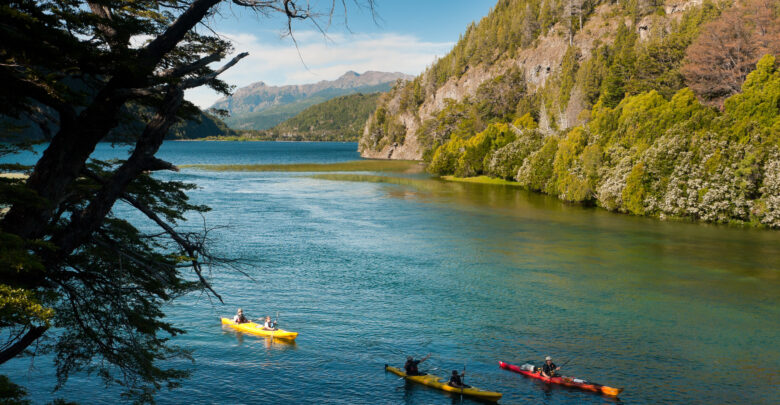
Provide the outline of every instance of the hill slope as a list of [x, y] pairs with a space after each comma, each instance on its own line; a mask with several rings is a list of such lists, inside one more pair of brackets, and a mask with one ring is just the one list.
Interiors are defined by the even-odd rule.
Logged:
[[338, 97], [307, 108], [294, 117], [289, 119], [267, 131], [269, 136], [279, 140], [331, 141], [356, 142], [359, 138], [366, 120], [376, 109], [377, 101], [381, 93], [373, 93], [369, 94], [357, 93]]
[[406, 80], [412, 77], [401, 73], [392, 73], [369, 71], [362, 74], [350, 71], [333, 81], [322, 81], [312, 84], [277, 86], [270, 86], [260, 82], [236, 90], [232, 96], [221, 99], [211, 107], [226, 110], [232, 115], [224, 121], [231, 127], [235, 129], [253, 129], [260, 130], [270, 128], [294, 116], [306, 108], [346, 94], [388, 91], [398, 79]]
[[760, 0], [721, 1], [683, 0], [618, 2], [590, 1], [501, 0], [479, 24], [469, 26], [452, 51], [411, 82], [397, 85], [385, 96], [367, 123], [358, 148], [365, 157], [427, 160], [431, 172], [444, 175], [469, 176], [488, 175], [516, 181], [524, 186], [569, 201], [598, 205], [607, 209], [641, 215], [743, 223], [780, 227], [780, 76], [774, 55], [780, 54], [780, 3]]
[[[177, 123], [172, 126], [166, 138], [170, 140], [189, 139], [196, 139], [209, 137], [216, 138], [222, 137], [237, 136], [238, 132], [231, 129], [217, 117], [205, 112], [201, 111], [195, 118]], [[31, 141], [48, 140], [57, 130], [57, 124], [49, 125], [46, 131], [42, 130], [31, 118], [16, 119], [0, 116], [0, 129], [3, 133], [0, 141], [22, 141], [27, 140]], [[111, 134], [108, 140], [113, 141], [120, 139], [131, 139], [143, 130], [143, 121], [132, 122], [133, 118], [127, 117], [125, 122], [115, 129]], [[137, 115], [141, 113], [136, 111]]]

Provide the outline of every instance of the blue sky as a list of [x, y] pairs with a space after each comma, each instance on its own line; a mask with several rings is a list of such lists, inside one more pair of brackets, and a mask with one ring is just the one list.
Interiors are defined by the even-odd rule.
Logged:
[[[224, 6], [208, 25], [218, 33], [232, 40], [237, 52], [247, 51], [251, 54], [221, 76], [227, 82], [239, 87], [260, 81], [273, 85], [312, 83], [322, 80], [334, 80], [349, 69], [361, 73], [367, 70], [396, 71], [414, 75], [418, 74], [438, 56], [446, 54], [470, 22], [477, 21], [489, 12], [496, 0], [375, 0], [378, 19], [376, 24], [367, 10], [357, 8], [348, 0], [347, 20], [349, 30], [344, 24], [343, 11], [334, 17], [325, 37], [310, 22], [299, 22], [294, 25], [295, 36], [299, 46], [300, 56], [289, 37], [280, 37], [286, 22], [277, 16], [260, 16], [236, 6]], [[212, 91], [200, 88], [187, 92], [187, 99], [206, 109], [221, 96]], [[312, 0], [312, 4], [330, 5], [330, 0]]]

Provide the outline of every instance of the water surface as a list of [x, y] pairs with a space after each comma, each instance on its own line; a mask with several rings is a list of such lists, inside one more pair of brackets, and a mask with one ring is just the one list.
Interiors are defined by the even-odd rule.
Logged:
[[[627, 404], [678, 403], [771, 403], [779, 398], [780, 332], [780, 232], [653, 220], [564, 204], [554, 199], [515, 188], [411, 178], [392, 182], [349, 181], [351, 177], [314, 178], [303, 173], [185, 171], [159, 175], [198, 183], [193, 199], [214, 209], [205, 215], [209, 225], [230, 226], [215, 234], [218, 252], [251, 260], [253, 281], [228, 269], [214, 269], [212, 282], [225, 299], [225, 306], [193, 294], [167, 309], [170, 318], [189, 332], [176, 341], [195, 349], [194, 375], [179, 390], [160, 392], [159, 403], [274, 403], [450, 404], [462, 401], [424, 387], [409, 385], [381, 369], [385, 363], [400, 365], [406, 354], [434, 353], [426, 366], [441, 376], [466, 366], [466, 383], [505, 393], [501, 403], [596, 404], [617, 402], [609, 398], [570, 389], [552, 387], [497, 368], [498, 360], [519, 363], [552, 355], [559, 364], [571, 359], [563, 373], [626, 389], [618, 401]], [[159, 157], [180, 164], [330, 163], [357, 159], [356, 144], [201, 142], [165, 143]], [[239, 305], [252, 316], [279, 313], [283, 327], [301, 332], [296, 344], [291, 345], [223, 330], [218, 317], [231, 315]], [[0, 372], [28, 387], [36, 404], [50, 399], [54, 380], [47, 357], [11, 361], [0, 367]], [[78, 375], [56, 395], [86, 403], [114, 403], [118, 391]], [[102, 144], [95, 155], [104, 158], [118, 153]]]

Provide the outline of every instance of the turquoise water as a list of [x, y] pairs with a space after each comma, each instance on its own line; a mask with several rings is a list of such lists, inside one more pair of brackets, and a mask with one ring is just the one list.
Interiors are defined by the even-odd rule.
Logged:
[[[180, 300], [166, 311], [188, 333], [176, 342], [195, 349], [194, 375], [178, 390], [160, 392], [159, 403], [284, 403], [417, 404], [472, 403], [425, 387], [410, 385], [383, 371], [383, 364], [401, 365], [406, 354], [434, 354], [424, 365], [443, 377], [453, 368], [467, 368], [466, 383], [505, 393], [501, 403], [587, 404], [592, 403], [773, 403], [780, 395], [780, 278], [780, 232], [650, 220], [566, 204], [515, 188], [414, 179], [402, 184], [314, 179], [302, 173], [230, 173], [188, 169], [164, 176], [198, 183], [193, 199], [214, 209], [205, 215], [209, 226], [229, 226], [214, 234], [217, 251], [251, 261], [253, 280], [228, 269], [213, 269], [212, 282], [225, 299], [224, 306], [197, 294]], [[159, 156], [177, 163], [269, 163], [331, 162], [357, 159], [356, 144], [328, 144], [178, 142], [165, 144]], [[571, 358], [563, 373], [626, 389], [619, 401], [575, 390], [549, 386], [497, 368], [498, 360], [512, 362], [539, 361], [549, 353], [560, 364]], [[232, 315], [239, 305], [252, 317], [279, 312], [282, 327], [301, 332], [293, 345], [222, 330], [218, 317]], [[27, 386], [35, 403], [49, 400], [55, 382], [48, 358], [15, 360], [0, 366], [0, 372]], [[94, 378], [76, 376], [56, 395], [86, 403], [114, 403], [119, 390], [104, 387]], [[121, 154], [102, 144], [95, 155], [102, 158]]]

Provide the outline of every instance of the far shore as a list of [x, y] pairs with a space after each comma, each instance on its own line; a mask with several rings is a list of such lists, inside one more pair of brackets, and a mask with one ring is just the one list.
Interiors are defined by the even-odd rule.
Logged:
[[257, 139], [233, 137], [204, 137], [206, 138], [186, 139], [167, 139], [166, 142], [174, 141], [175, 142], [188, 142], [209, 141], [232, 142], [269, 142], [292, 143], [357, 143], [357, 140], [351, 141], [334, 141], [306, 140], [277, 140]]
[[366, 159], [360, 160], [343, 162], [327, 163], [303, 163], [281, 164], [202, 164], [180, 165], [179, 168], [191, 168], [210, 171], [260, 172], [389, 172], [420, 173], [425, 169], [420, 161], [398, 160], [382, 160]]

